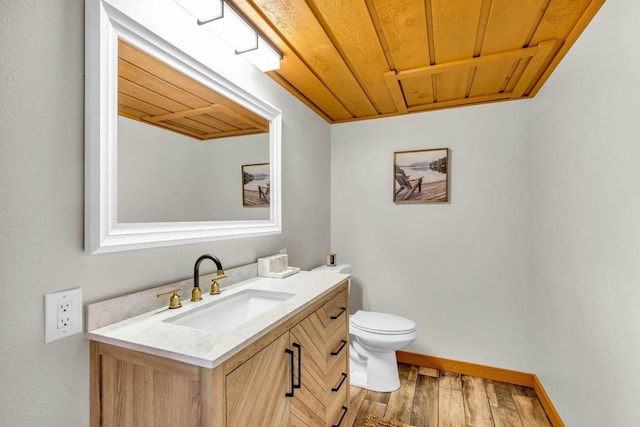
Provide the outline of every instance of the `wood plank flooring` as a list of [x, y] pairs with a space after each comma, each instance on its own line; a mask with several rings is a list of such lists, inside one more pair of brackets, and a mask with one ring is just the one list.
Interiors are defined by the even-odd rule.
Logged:
[[403, 424], [409, 427], [552, 427], [533, 389], [501, 382], [427, 368], [403, 364], [399, 364], [401, 386], [399, 390], [389, 393], [378, 393], [351, 386], [350, 407], [352, 427], [360, 427], [371, 414]]

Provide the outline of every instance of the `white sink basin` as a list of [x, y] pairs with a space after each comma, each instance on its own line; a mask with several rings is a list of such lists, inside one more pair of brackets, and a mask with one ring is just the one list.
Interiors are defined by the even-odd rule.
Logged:
[[223, 297], [218, 301], [177, 316], [164, 320], [174, 324], [213, 331], [230, 331], [247, 321], [295, 295], [291, 293], [276, 292], [248, 289], [226, 297]]

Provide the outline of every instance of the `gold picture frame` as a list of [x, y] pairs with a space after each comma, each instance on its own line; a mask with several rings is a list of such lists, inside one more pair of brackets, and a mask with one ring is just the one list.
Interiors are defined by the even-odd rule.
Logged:
[[242, 174], [242, 183], [243, 207], [270, 207], [270, 163], [259, 163], [257, 164], [247, 164], [241, 166]]
[[414, 203], [445, 203], [449, 201], [449, 148], [444, 148], [416, 150], [394, 152], [394, 161], [393, 202], [397, 204]]

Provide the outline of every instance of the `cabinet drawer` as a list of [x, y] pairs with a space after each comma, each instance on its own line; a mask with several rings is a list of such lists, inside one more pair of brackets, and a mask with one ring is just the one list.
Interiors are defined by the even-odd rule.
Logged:
[[336, 370], [344, 370], [347, 365], [347, 359], [348, 355], [349, 345], [347, 337], [344, 338], [336, 342], [329, 344], [326, 355], [327, 367], [327, 372], [330, 373], [334, 372]]
[[343, 395], [348, 388], [349, 383], [348, 374], [349, 373], [346, 354], [339, 358], [339, 361], [330, 367], [327, 373], [327, 388], [329, 392], [327, 406], [330, 408], [337, 405], [338, 407]]
[[322, 310], [324, 314], [326, 324], [328, 328], [334, 329], [346, 325], [346, 321], [348, 313], [348, 300], [347, 289], [338, 294], [322, 306]]
[[346, 290], [337, 295], [329, 301], [319, 310], [322, 314], [325, 329], [326, 355], [329, 365], [333, 365], [336, 353], [339, 354], [346, 353], [348, 345], [348, 296]]
[[348, 425], [348, 421], [349, 417], [347, 412], [348, 410], [348, 402], [347, 387], [343, 387], [340, 392], [340, 396], [335, 401], [332, 405], [327, 408], [328, 410], [327, 425], [330, 426], [345, 427]]

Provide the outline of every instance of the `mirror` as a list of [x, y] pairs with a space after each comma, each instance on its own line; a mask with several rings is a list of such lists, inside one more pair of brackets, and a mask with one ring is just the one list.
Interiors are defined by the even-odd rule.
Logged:
[[[281, 113], [165, 41], [105, 2], [87, 1], [85, 147], [86, 151], [85, 250], [90, 254], [279, 233], [281, 229], [280, 214], [280, 139]], [[262, 165], [258, 173], [247, 173], [256, 164]]]

